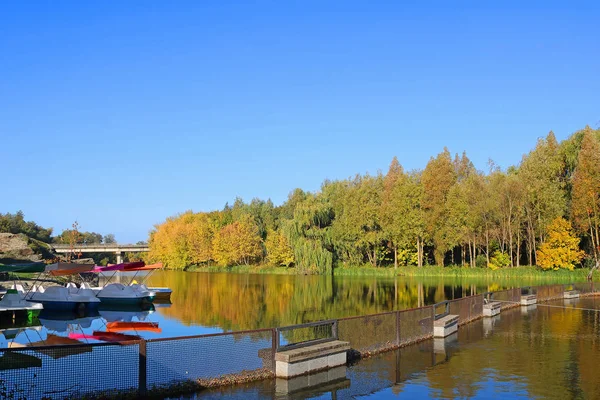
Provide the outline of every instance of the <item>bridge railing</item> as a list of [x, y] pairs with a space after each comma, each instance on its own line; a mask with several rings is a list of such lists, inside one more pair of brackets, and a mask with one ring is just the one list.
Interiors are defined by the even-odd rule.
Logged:
[[49, 246], [56, 249], [68, 249], [72, 248], [76, 249], [81, 248], [139, 248], [141, 249], [148, 248], [148, 245], [126, 244], [108, 244], [100, 243], [98, 244], [77, 244], [73, 245], [67, 244], [50, 244]]

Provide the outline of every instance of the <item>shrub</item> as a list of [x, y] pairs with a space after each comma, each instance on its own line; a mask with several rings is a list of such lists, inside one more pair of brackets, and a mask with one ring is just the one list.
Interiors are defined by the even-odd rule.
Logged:
[[501, 252], [497, 250], [493, 254], [490, 260], [489, 267], [490, 269], [495, 270], [499, 269], [500, 268], [504, 268], [510, 266], [511, 262], [510, 257], [508, 254]]
[[487, 265], [487, 259], [485, 255], [481, 254], [476, 257], [475, 264], [477, 268], [485, 268]]
[[554, 220], [548, 227], [548, 235], [547, 239], [539, 248], [536, 254], [538, 266], [545, 270], [552, 269], [554, 270], [563, 269], [573, 270], [575, 264], [581, 262], [585, 254], [583, 251], [579, 250], [579, 243], [580, 239], [575, 236], [572, 229], [571, 223], [561, 217]]

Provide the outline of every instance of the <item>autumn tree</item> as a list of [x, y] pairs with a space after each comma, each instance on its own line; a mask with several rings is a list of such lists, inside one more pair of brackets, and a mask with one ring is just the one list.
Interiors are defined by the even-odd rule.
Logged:
[[446, 203], [449, 192], [456, 181], [456, 173], [449, 150], [445, 148], [436, 158], [431, 158], [422, 174], [423, 194], [422, 206], [424, 211], [425, 230], [428, 236], [432, 238], [434, 249], [434, 256], [436, 264], [444, 266], [444, 254], [449, 250], [450, 245], [446, 232], [448, 216]]
[[281, 231], [270, 230], [267, 234], [267, 238], [265, 242], [265, 246], [267, 254], [267, 260], [271, 265], [284, 266], [289, 267], [294, 261], [294, 255], [288, 239]]
[[598, 261], [600, 245], [600, 142], [589, 129], [585, 131], [579, 152], [577, 166], [573, 175], [571, 212], [575, 226], [580, 234], [588, 236], [591, 242], [591, 252], [595, 260]]
[[541, 244], [537, 253], [538, 266], [545, 270], [552, 269], [554, 270], [563, 269], [573, 270], [575, 264], [579, 263], [582, 259], [585, 253], [579, 249], [579, 245], [580, 239], [575, 236], [570, 222], [561, 217], [554, 220], [547, 228], [547, 239]]
[[262, 251], [261, 240], [258, 228], [251, 215], [241, 215], [238, 220], [224, 227], [215, 234], [213, 241], [213, 254], [216, 261], [220, 264], [225, 266], [242, 263], [247, 265], [258, 259], [262, 256]]

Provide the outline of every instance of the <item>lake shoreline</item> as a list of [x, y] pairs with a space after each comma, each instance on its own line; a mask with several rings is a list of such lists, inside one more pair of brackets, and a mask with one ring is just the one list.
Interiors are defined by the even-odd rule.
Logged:
[[[548, 280], [571, 280], [575, 282], [586, 281], [589, 270], [585, 269], [550, 271], [545, 271], [535, 266], [524, 266], [494, 270], [486, 268], [474, 268], [455, 266], [442, 267], [438, 266], [426, 266], [422, 267], [410, 266], [405, 266], [395, 269], [391, 267], [363, 267], [342, 267], [334, 268], [334, 275], [339, 276], [408, 277], [441, 277], [464, 278], [517, 279], [530, 278]], [[210, 273], [221, 272], [239, 274], [299, 275], [294, 268], [277, 267], [262, 265], [237, 265], [239, 266], [221, 267], [217, 266], [191, 267], [187, 268], [185, 272], [199, 272]], [[593, 277], [595, 282], [600, 278], [600, 272], [596, 271]]]

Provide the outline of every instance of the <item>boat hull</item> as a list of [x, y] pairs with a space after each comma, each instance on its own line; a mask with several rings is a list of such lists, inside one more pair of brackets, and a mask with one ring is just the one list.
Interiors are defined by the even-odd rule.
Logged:
[[98, 310], [99, 302], [78, 302], [56, 301], [51, 301], [45, 300], [41, 301], [37, 300], [28, 300], [35, 303], [39, 303], [43, 305], [44, 310], [53, 311], [78, 311], [83, 310], [87, 311]]
[[108, 305], [134, 306], [139, 306], [152, 304], [153, 300], [154, 300], [154, 296], [146, 296], [144, 297], [133, 297], [127, 298], [129, 297], [98, 297], [103, 305]]

